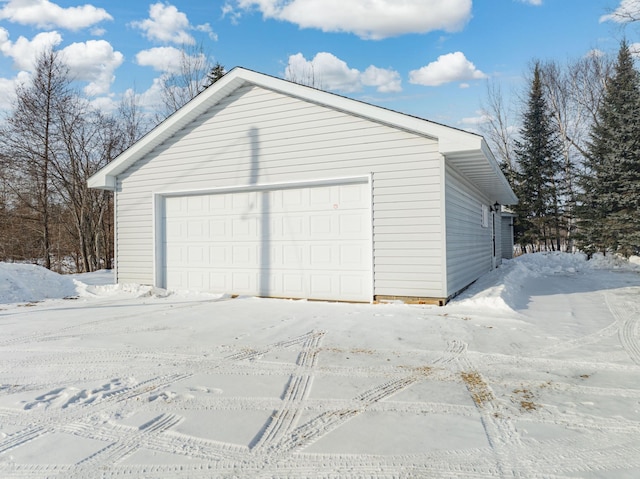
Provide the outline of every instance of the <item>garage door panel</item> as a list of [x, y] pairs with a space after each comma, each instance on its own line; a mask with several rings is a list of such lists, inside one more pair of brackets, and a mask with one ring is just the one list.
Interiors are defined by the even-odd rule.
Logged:
[[[231, 236], [239, 241], [248, 240], [254, 241], [258, 238], [257, 217], [249, 216], [247, 217], [234, 217], [231, 221]], [[214, 240], [218, 239], [219, 240], [224, 241], [229, 238], [225, 236], [216, 238], [214, 236]]]
[[194, 289], [241, 294], [318, 299], [371, 300], [371, 254], [370, 195], [368, 184], [356, 184], [203, 195], [192, 197], [170, 197], [165, 199], [164, 218], [166, 235], [163, 244], [165, 255], [164, 271], [166, 287], [173, 289]]
[[326, 215], [312, 214], [309, 218], [309, 239], [313, 238], [324, 237], [331, 237], [335, 238], [336, 233], [336, 229], [332, 216]]
[[368, 238], [370, 231], [368, 224], [367, 218], [363, 216], [361, 212], [357, 214], [345, 214], [339, 216], [339, 227], [340, 237], [344, 239], [364, 239]]
[[318, 245], [314, 245], [310, 247], [310, 260], [309, 264], [310, 268], [315, 269], [326, 269], [332, 267], [334, 263], [332, 250], [332, 246], [329, 244], [320, 244]]
[[225, 211], [229, 209], [230, 205], [229, 206], [230, 198], [226, 195], [208, 195], [209, 206], [209, 210], [218, 214], [222, 214]]
[[279, 222], [279, 228], [277, 233], [274, 237], [274, 239], [299, 239], [302, 237], [304, 229], [305, 217], [292, 215], [284, 216], [284, 215], [278, 218]]
[[340, 291], [343, 295], [348, 296], [356, 296], [365, 294], [365, 291], [363, 289], [363, 284], [361, 280], [359, 275], [347, 275], [349, 274], [340, 276], [339, 280], [340, 284]]
[[346, 185], [338, 190], [338, 206], [342, 208], [369, 208], [370, 198], [368, 192], [356, 185]]
[[369, 256], [364, 248], [359, 244], [342, 244], [338, 246], [340, 259], [340, 265], [345, 268], [357, 270], [363, 268], [369, 269], [367, 266], [367, 261], [369, 260]]
[[209, 233], [209, 238], [224, 238], [227, 234], [227, 232], [230, 226], [227, 220], [223, 219], [208, 219]]
[[333, 275], [316, 273], [311, 275], [310, 290], [310, 294], [314, 296], [321, 297], [329, 297], [333, 294], [335, 294], [335, 289], [332, 283], [333, 283], [334, 279]]

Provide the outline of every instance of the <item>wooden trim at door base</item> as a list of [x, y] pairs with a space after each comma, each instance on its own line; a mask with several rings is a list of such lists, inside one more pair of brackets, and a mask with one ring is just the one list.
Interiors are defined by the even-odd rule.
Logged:
[[374, 303], [381, 303], [395, 301], [400, 301], [406, 304], [419, 304], [432, 305], [443, 306], [447, 303], [450, 298], [419, 297], [407, 296], [379, 295], [374, 296]]

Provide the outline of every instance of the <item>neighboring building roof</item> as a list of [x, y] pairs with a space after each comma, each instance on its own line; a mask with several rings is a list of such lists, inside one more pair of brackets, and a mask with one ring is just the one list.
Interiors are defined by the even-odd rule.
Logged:
[[240, 87], [250, 84], [331, 108], [430, 138], [438, 140], [439, 150], [447, 160], [475, 184], [485, 195], [501, 204], [515, 204], [518, 200], [501, 171], [496, 160], [482, 136], [334, 94], [242, 68], [236, 67], [173, 114], [106, 166], [89, 178], [88, 183], [90, 187], [103, 189], [114, 190], [116, 186], [116, 177], [211, 107]]

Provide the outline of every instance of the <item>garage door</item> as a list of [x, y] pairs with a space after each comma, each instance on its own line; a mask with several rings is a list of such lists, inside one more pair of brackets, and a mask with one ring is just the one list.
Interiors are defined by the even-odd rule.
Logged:
[[165, 286], [169, 288], [277, 297], [359, 301], [370, 301], [372, 296], [370, 194], [368, 183], [349, 184], [168, 197], [164, 199], [163, 217], [164, 225], [163, 256]]

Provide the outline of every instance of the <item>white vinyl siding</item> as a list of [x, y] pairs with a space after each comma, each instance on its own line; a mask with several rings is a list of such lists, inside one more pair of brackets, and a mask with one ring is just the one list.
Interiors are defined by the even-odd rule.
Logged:
[[154, 283], [153, 193], [204, 191], [212, 189], [301, 182], [371, 175], [373, 196], [373, 235], [374, 295], [441, 297], [444, 260], [440, 252], [442, 235], [440, 179], [441, 175], [437, 141], [262, 88], [246, 86], [228, 96], [119, 176], [117, 187], [118, 216], [117, 234], [118, 282]]
[[513, 259], [513, 246], [514, 241], [513, 234], [513, 224], [514, 218], [510, 215], [506, 215], [501, 217], [501, 257], [505, 259]]
[[494, 213], [495, 217], [495, 260], [498, 267], [502, 262], [502, 227], [501, 225], [502, 219], [499, 208], [498, 207], [498, 211]]
[[446, 224], [447, 296], [453, 295], [474, 281], [483, 274], [491, 270], [492, 264], [492, 243], [491, 214], [489, 214], [489, 222], [488, 227], [483, 227], [483, 205], [490, 205], [489, 199], [485, 198], [455, 170], [450, 166], [446, 166]]

